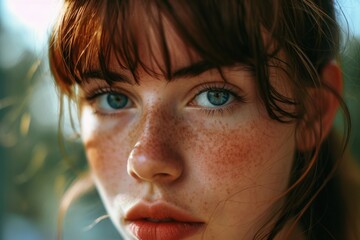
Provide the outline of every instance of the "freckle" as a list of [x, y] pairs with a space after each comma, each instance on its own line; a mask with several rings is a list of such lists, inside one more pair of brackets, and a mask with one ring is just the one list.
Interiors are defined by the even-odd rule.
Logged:
[[[206, 149], [203, 149], [202, 145], [197, 149], [202, 153], [211, 151], [207, 155], [211, 156], [213, 162], [209, 163], [209, 167], [219, 179], [227, 174], [231, 173], [231, 178], [239, 178], [237, 171], [234, 171], [234, 167], [242, 171], [246, 171], [246, 168], [250, 168], [255, 163], [251, 160], [256, 156], [249, 156], [250, 150], [254, 151], [254, 149], [250, 149], [250, 147], [256, 147], [256, 139], [252, 138], [252, 134], [251, 134], [254, 130], [255, 125], [252, 125], [246, 129], [242, 129], [230, 131], [228, 124], [224, 124], [221, 126], [222, 132], [214, 132], [210, 131], [206, 132], [203, 132], [204, 138], [210, 141], [213, 145]], [[245, 136], [245, 138], [241, 137]]]

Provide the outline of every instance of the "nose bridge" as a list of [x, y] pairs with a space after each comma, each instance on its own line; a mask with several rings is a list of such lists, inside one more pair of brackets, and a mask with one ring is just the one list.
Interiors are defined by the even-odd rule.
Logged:
[[174, 118], [171, 117], [171, 113], [161, 109], [160, 105], [158, 108], [154, 108], [150, 109], [145, 112], [140, 124], [139, 128], [139, 132], [138, 143], [143, 147], [150, 147], [151, 149], [155, 149], [167, 143], [171, 140], [170, 135], [174, 132], [175, 126]]
[[138, 132], [139, 130], [137, 141], [130, 154], [128, 160], [128, 171], [129, 175], [139, 180], [151, 182], [168, 182], [176, 180], [182, 174], [182, 163], [174, 142], [176, 137], [175, 130], [175, 123], [174, 118], [171, 117], [170, 114], [163, 111], [157, 111], [153, 109], [153, 111], [148, 111], [143, 117], [139, 125]]

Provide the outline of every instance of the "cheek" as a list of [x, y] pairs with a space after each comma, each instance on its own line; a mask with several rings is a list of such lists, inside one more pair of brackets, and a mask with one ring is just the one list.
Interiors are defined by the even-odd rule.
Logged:
[[[196, 176], [197, 181], [193, 180], [192, 189], [196, 190], [195, 195], [202, 199], [200, 209], [211, 214], [211, 226], [206, 234], [216, 234], [219, 229], [224, 230], [221, 226], [228, 226], [229, 233], [232, 226], [236, 226], [234, 233], [245, 232], [251, 228], [260, 225], [271, 215], [272, 209], [276, 207], [278, 197], [286, 190], [295, 148], [291, 126], [261, 119], [251, 123], [247, 122], [233, 129], [226, 125], [219, 128], [221, 124], [217, 124], [205, 129], [193, 131], [198, 133], [187, 139], [192, 139], [187, 144], [189, 149], [187, 158], [193, 160], [189, 163], [192, 176]], [[233, 235], [227, 239], [236, 239]], [[245, 218], [239, 218], [239, 216], [248, 216]]]
[[108, 193], [117, 191], [120, 180], [126, 176], [126, 172], [127, 156], [131, 150], [128, 144], [123, 143], [129, 143], [128, 136], [120, 126], [118, 120], [107, 120], [105, 121], [98, 118], [83, 110], [82, 120], [81, 134], [87, 157], [93, 176], [98, 187], [104, 189]]
[[267, 188], [272, 188], [279, 194], [286, 186], [295, 149], [295, 145], [292, 132], [292, 127], [287, 125], [268, 120], [260, 119], [259, 120], [241, 124], [237, 128], [232, 128], [227, 125], [216, 124], [207, 128], [190, 131], [198, 133], [188, 138], [187, 146], [192, 151], [188, 151], [188, 159], [192, 159], [190, 171], [196, 171], [192, 174], [199, 176], [205, 182], [207, 187], [216, 188], [212, 190], [218, 193], [226, 191], [230, 194], [240, 190], [254, 186], [263, 185]]
[[235, 129], [232, 131], [226, 130], [214, 137], [210, 148], [205, 151], [210, 153], [212, 157], [208, 163], [207, 170], [212, 172], [212, 175], [220, 179], [224, 177], [224, 175], [231, 179], [238, 178], [240, 172], [248, 172], [252, 168], [257, 165], [263, 160], [259, 155], [261, 140], [255, 136], [252, 125], [243, 128]]
[[92, 174], [96, 183], [98, 187], [106, 190], [107, 194], [116, 194], [120, 184], [125, 177], [127, 173], [126, 172], [127, 156], [129, 151], [128, 148], [120, 146], [119, 141], [112, 138], [110, 133], [106, 134], [103, 133], [97, 137], [95, 134], [93, 140], [85, 142], [85, 146], [87, 158], [91, 169]]
[[278, 145], [279, 139], [275, 139], [282, 136], [270, 134], [269, 130], [266, 134], [263, 128], [255, 123], [247, 124], [235, 129], [231, 129], [224, 127], [221, 131], [216, 131], [216, 127], [205, 130], [199, 130], [195, 142], [191, 142], [188, 144], [194, 146], [196, 156], [201, 156], [202, 162], [212, 174], [220, 177], [227, 173], [234, 171], [233, 167], [238, 167], [244, 171], [255, 168], [268, 160], [270, 156]]
[[[244, 172], [253, 165], [259, 162], [251, 155], [255, 155], [259, 146], [258, 142], [254, 138], [246, 129], [238, 129], [233, 132], [225, 131], [221, 131], [216, 133], [211, 131], [200, 134], [199, 143], [192, 145], [196, 146], [194, 154], [199, 160], [201, 165], [202, 171], [212, 178], [214, 180], [223, 179], [225, 175], [228, 178], [238, 178], [239, 169]], [[253, 159], [253, 161], [249, 161], [249, 159]]]

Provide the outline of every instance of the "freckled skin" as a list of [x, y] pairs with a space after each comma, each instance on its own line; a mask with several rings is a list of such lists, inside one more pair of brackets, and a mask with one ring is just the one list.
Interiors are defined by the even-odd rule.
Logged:
[[[125, 231], [121, 223], [124, 212], [141, 199], [148, 201], [163, 200], [180, 207], [206, 223], [206, 230], [190, 239], [240, 239], [251, 239], [271, 214], [277, 204], [275, 200], [286, 188], [295, 147], [294, 134], [294, 124], [282, 124], [268, 118], [256, 94], [254, 84], [249, 81], [242, 83], [242, 88], [249, 92], [249, 102], [240, 104], [233, 112], [217, 116], [209, 116], [199, 110], [178, 104], [190, 87], [173, 82], [174, 87], [169, 87], [163, 81], [151, 80], [149, 76], [146, 84], [134, 87], [133, 91], [143, 98], [141, 106], [110, 117], [94, 115], [90, 105], [84, 104], [82, 108], [82, 122], [83, 140], [95, 182], [107, 209], [115, 225], [123, 235], [130, 239], [131, 235]], [[164, 97], [156, 98], [160, 93]], [[88, 124], [89, 118], [92, 124]], [[192, 85], [190, 80], [188, 86]]]
[[[241, 89], [247, 96], [246, 102], [232, 103], [232, 110], [212, 115], [205, 113], [200, 106], [193, 107], [190, 103], [198, 92], [192, 91], [196, 86], [214, 81], [223, 83], [222, 78], [217, 71], [210, 71], [198, 77], [170, 82], [152, 77], [140, 71], [140, 85], [117, 85], [133, 95], [134, 106], [115, 113], [111, 116], [100, 116], [94, 113], [93, 105], [84, 101], [81, 106], [81, 133], [94, 180], [101, 197], [114, 224], [126, 239], [134, 239], [126, 229], [124, 213], [141, 200], [152, 202], [161, 200], [178, 207], [205, 223], [205, 230], [187, 239], [225, 239], [229, 240], [252, 239], [258, 231], [281, 203], [277, 199], [286, 189], [295, 150], [295, 124], [282, 124], [269, 118], [257, 93], [254, 79], [241, 69], [224, 69], [223, 73], [229, 83]], [[188, 49], [183, 50], [170, 36], [169, 43], [170, 54], [174, 60], [175, 69], [191, 64], [197, 57], [181, 54], [188, 53]], [[273, 85], [283, 93], [291, 93], [280, 73], [270, 68]], [[90, 80], [84, 87], [92, 88], [102, 85]]]

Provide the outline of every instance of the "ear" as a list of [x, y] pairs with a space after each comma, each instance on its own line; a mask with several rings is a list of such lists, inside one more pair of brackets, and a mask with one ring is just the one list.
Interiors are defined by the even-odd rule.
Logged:
[[297, 130], [297, 149], [302, 152], [313, 150], [318, 143], [323, 141], [331, 129], [339, 104], [339, 100], [338, 96], [341, 96], [343, 85], [342, 74], [340, 68], [335, 61], [331, 61], [322, 68], [320, 75], [322, 83], [321, 87], [309, 89], [310, 101], [307, 107], [307, 112], [305, 117], [299, 124]]

